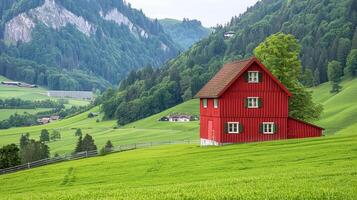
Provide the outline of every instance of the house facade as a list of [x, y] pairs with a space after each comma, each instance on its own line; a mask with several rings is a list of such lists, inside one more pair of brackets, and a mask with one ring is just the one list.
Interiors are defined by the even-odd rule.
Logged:
[[275, 77], [271, 73], [264, 65], [255, 58], [245, 60], [231, 63], [224, 65], [220, 71], [199, 91], [196, 97], [200, 99], [200, 131], [201, 145], [215, 145], [273, 140], [310, 137], [318, 137], [322, 135], [323, 128], [289, 117], [289, 99], [292, 95], [284, 85]]

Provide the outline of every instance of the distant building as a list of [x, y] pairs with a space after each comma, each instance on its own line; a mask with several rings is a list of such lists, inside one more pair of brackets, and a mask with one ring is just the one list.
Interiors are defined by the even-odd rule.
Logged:
[[66, 98], [80, 99], [85, 100], [92, 100], [94, 97], [93, 93], [89, 91], [48, 91], [47, 94], [49, 97]]
[[37, 122], [40, 124], [46, 124], [50, 123], [54, 121], [56, 121], [60, 119], [60, 116], [47, 116], [45, 117], [44, 117], [37, 119]]
[[229, 39], [235, 36], [235, 32], [233, 31], [229, 31], [224, 33], [224, 37], [225, 39]]
[[16, 82], [6, 81], [2, 81], [1, 83], [2, 85], [13, 86], [22, 87], [31, 88], [35, 88], [39, 87], [37, 85], [33, 85], [21, 82]]
[[180, 114], [174, 113], [172, 114], [168, 115], [170, 116], [165, 116], [159, 119], [159, 121], [174, 122], [184, 122], [197, 121], [198, 119], [199, 118], [188, 114]]

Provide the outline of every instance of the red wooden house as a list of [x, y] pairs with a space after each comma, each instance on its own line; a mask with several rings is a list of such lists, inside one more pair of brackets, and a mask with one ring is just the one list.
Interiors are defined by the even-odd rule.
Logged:
[[262, 63], [255, 58], [251, 59], [235, 62], [224, 65], [220, 71], [199, 91], [196, 97], [200, 99], [200, 131], [201, 145], [215, 145], [273, 140], [310, 137], [318, 137], [322, 135], [323, 128], [289, 117], [288, 112], [288, 105], [289, 99], [292, 95], [284, 85], [276, 78], [272, 74]]

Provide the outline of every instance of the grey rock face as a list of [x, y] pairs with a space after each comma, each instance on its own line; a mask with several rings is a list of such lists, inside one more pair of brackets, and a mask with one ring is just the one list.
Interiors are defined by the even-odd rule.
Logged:
[[56, 4], [54, 0], [46, 0], [44, 4], [41, 6], [30, 10], [26, 13], [22, 13], [9, 21], [5, 25], [5, 30], [4, 39], [8, 41], [15, 42], [19, 41], [26, 42], [31, 41], [31, 34], [32, 30], [36, 25], [35, 21], [42, 22], [47, 26], [58, 30], [68, 24], [74, 25], [79, 31], [88, 36], [92, 34], [96, 31], [96, 27], [87, 21], [81, 16], [77, 16], [71, 12], [61, 6]]

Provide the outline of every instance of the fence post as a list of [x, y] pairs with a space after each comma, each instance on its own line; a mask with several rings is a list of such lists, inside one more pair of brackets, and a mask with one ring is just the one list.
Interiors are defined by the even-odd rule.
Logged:
[[88, 151], [86, 151], [86, 157], [88, 157]]
[[137, 147], [136, 142], [134, 145], [134, 149], [138, 148]]
[[30, 168], [30, 163], [27, 163], [27, 166], [29, 170]]

